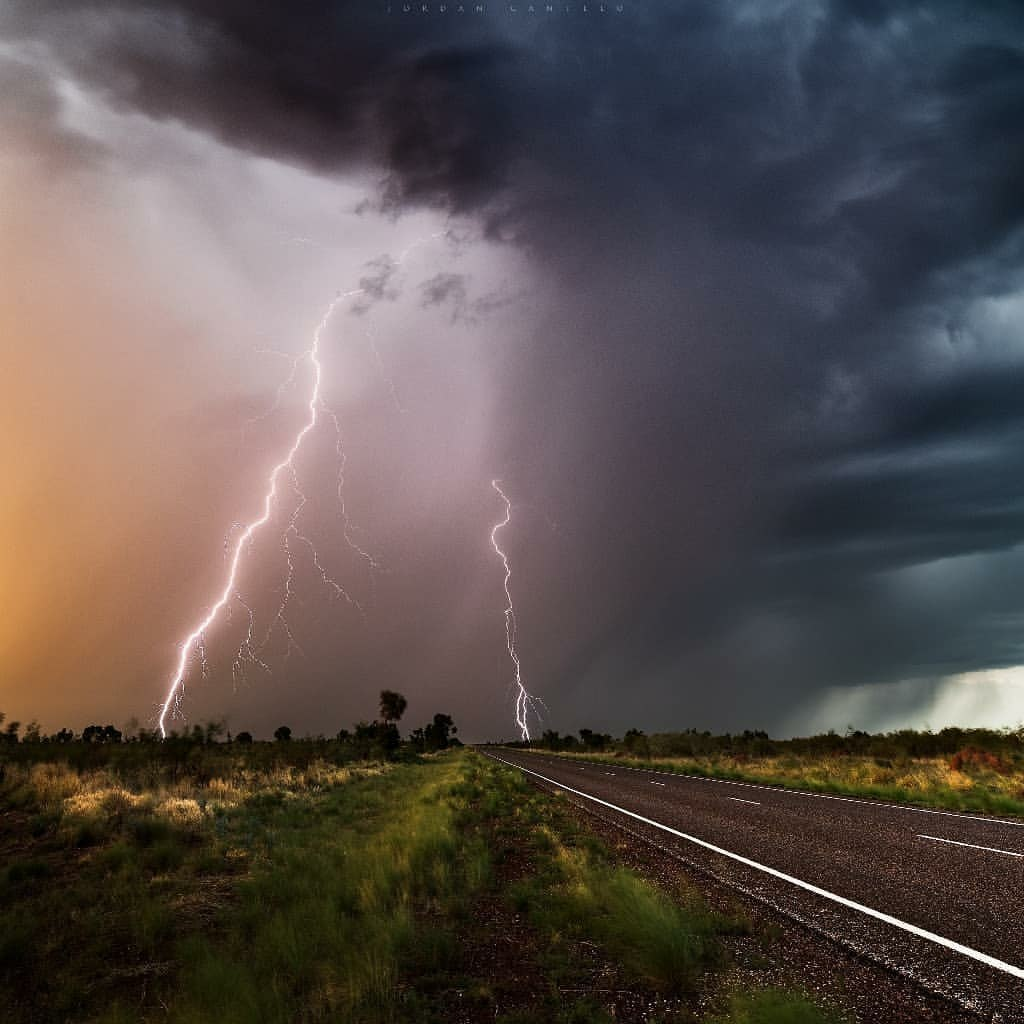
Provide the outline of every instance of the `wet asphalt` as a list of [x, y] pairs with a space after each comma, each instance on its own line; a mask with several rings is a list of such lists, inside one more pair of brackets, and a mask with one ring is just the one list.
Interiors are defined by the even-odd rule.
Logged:
[[[532, 773], [534, 783], [563, 790], [582, 807], [653, 842], [699, 870], [798, 921], [851, 950], [904, 975], [991, 1022], [1024, 1022], [1024, 822], [985, 816], [928, 811], [904, 806], [608, 765], [510, 749], [480, 749], [484, 753]], [[897, 920], [894, 924], [838, 902], [844, 898]], [[677, 836], [623, 813], [631, 812], [690, 837]], [[701, 841], [756, 863], [756, 867], [700, 845]], [[900, 925], [926, 930], [942, 941], [915, 934]], [[825, 890], [828, 896], [801, 889], [799, 881]], [[797, 881], [778, 878], [762, 868], [783, 872]], [[976, 954], [997, 960], [997, 965], [980, 961]]]

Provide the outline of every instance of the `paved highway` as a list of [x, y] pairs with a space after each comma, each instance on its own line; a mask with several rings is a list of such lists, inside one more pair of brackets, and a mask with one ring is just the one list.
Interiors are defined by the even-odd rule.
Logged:
[[692, 866], [863, 954], [918, 981], [992, 1021], [1024, 1023], [1024, 823], [984, 816], [931, 811], [897, 805], [607, 765], [512, 749], [481, 749], [485, 753], [527, 773], [537, 784], [561, 791], [589, 811], [638, 833]]

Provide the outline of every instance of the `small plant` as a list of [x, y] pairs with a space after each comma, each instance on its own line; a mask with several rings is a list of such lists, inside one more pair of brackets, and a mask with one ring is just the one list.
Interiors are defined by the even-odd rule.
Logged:
[[713, 1024], [838, 1024], [837, 1017], [821, 1008], [801, 995], [778, 990], [767, 990], [753, 995], [742, 994], [732, 997], [729, 1016], [714, 1019]]
[[35, 859], [30, 859], [15, 862], [8, 867], [6, 873], [6, 881], [10, 884], [16, 885], [22, 883], [45, 878], [50, 874], [50, 867], [46, 862]]
[[998, 755], [991, 752], [974, 747], [966, 747], [956, 752], [950, 760], [950, 768], [955, 771], [967, 772], [971, 771], [984, 770], [992, 771], [1001, 775], [1008, 775], [1013, 773], [1013, 765]]
[[184, 851], [179, 843], [172, 838], [165, 838], [155, 841], [147, 851], [144, 857], [144, 863], [147, 868], [156, 873], [166, 873], [180, 867], [184, 859]]

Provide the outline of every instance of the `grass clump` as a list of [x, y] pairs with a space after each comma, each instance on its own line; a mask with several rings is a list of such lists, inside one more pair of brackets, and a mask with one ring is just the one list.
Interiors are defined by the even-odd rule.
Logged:
[[713, 1019], [712, 1024], [839, 1024], [839, 1018], [814, 1003], [800, 994], [777, 990], [765, 990], [754, 994], [733, 996], [728, 1016]]
[[37, 859], [26, 859], [17, 861], [9, 865], [3, 875], [4, 881], [9, 885], [17, 885], [47, 878], [51, 872], [50, 866], [47, 862]]
[[604, 886], [600, 890], [603, 913], [599, 919], [602, 925], [600, 930], [610, 947], [619, 951], [625, 962], [640, 974], [667, 989], [694, 989], [704, 969], [721, 964], [722, 954], [716, 935], [727, 928], [726, 924], [691, 899], [688, 905], [670, 900], [659, 891], [631, 872], [619, 869], [602, 878], [603, 872], [597, 871], [590, 881]]
[[514, 900], [529, 913], [531, 922], [551, 937], [599, 942], [638, 978], [668, 993], [696, 992], [705, 971], [721, 965], [723, 956], [715, 933], [726, 930], [725, 924], [706, 911], [693, 896], [685, 903], [676, 902], [632, 872], [596, 863], [586, 852], [559, 844], [547, 870], [535, 882], [525, 882]]

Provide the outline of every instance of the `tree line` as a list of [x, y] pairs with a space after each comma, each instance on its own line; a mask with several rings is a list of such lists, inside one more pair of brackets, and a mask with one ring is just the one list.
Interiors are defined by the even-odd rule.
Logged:
[[[273, 744], [333, 745], [345, 749], [359, 757], [394, 757], [403, 749], [416, 753], [430, 753], [460, 744], [454, 719], [446, 713], [435, 713], [429, 723], [413, 729], [404, 741], [397, 725], [407, 709], [407, 699], [400, 692], [384, 689], [379, 694], [379, 716], [372, 721], [359, 721], [350, 729], [342, 728], [332, 738], [321, 735], [294, 738], [292, 727], [281, 724], [273, 733]], [[165, 747], [200, 747], [227, 744], [249, 748], [260, 744], [250, 731], [242, 730], [233, 735], [223, 720], [196, 724], [187, 729], [170, 732], [165, 740], [157, 729], [146, 729], [133, 720], [123, 731], [111, 724], [86, 726], [80, 733], [64, 727], [51, 734], [44, 733], [37, 721], [30, 722], [22, 729], [22, 723], [8, 718], [0, 711], [0, 749], [16, 747], [28, 754], [25, 748], [63, 746], [111, 747], [124, 744], [161, 745]]]
[[576, 734], [545, 730], [539, 738], [529, 743], [517, 742], [511, 746], [532, 746], [556, 752], [614, 752], [639, 758], [662, 757], [697, 757], [719, 755], [739, 757], [762, 757], [788, 754], [802, 756], [864, 756], [880, 758], [945, 757], [970, 749], [1024, 757], [1024, 724], [1013, 728], [1000, 729], [949, 727], [937, 731], [905, 729], [881, 733], [872, 733], [850, 727], [842, 734], [833, 730], [811, 736], [777, 740], [761, 729], [718, 734], [695, 729], [649, 734], [631, 727], [620, 738], [584, 727]]

